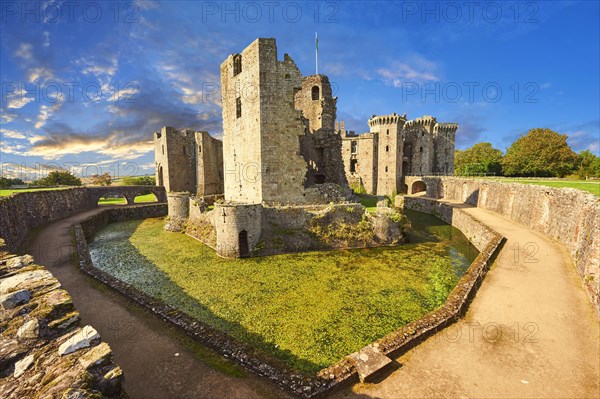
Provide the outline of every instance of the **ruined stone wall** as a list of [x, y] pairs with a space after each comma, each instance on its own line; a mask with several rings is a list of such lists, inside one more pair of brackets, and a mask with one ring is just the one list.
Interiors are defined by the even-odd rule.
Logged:
[[0, 398], [89, 398], [93, 397], [112, 398], [126, 398], [122, 388], [123, 372], [113, 361], [112, 351], [108, 344], [102, 341], [97, 331], [90, 325], [81, 327], [79, 313], [74, 307], [70, 295], [62, 289], [59, 281], [43, 267], [35, 264], [30, 255], [18, 256], [0, 252], [0, 332]]
[[154, 134], [156, 176], [157, 185], [164, 185], [167, 192], [173, 191], [178, 192], [182, 191], [195, 192], [196, 188], [196, 149], [194, 132], [190, 130], [184, 130], [180, 131], [172, 127], [163, 127], [160, 132]]
[[197, 165], [197, 186], [195, 192], [196, 196], [203, 196], [215, 194], [224, 194], [223, 175], [223, 145], [222, 141], [212, 137], [206, 132], [195, 132]]
[[333, 132], [334, 131], [337, 108], [337, 98], [333, 97], [330, 83], [328, 77], [324, 75], [312, 75], [303, 78], [300, 90], [296, 91], [294, 98], [295, 108], [302, 112], [303, 117], [307, 119], [308, 123], [308, 131], [312, 133], [321, 130]]
[[[377, 183], [378, 165], [377, 161], [378, 155], [378, 134], [364, 133], [359, 135], [344, 135], [342, 142], [342, 153], [345, 171], [349, 181], [352, 180], [358, 180], [362, 185], [367, 193], [375, 193], [377, 189]], [[356, 142], [356, 152], [352, 153], [352, 142]], [[351, 163], [356, 160], [355, 167], [355, 171], [351, 172]]]
[[600, 201], [598, 197], [580, 190], [563, 188], [556, 188], [516, 183], [505, 183], [489, 180], [447, 177], [428, 177], [423, 179], [427, 185], [427, 196], [452, 201], [464, 202], [499, 214], [560, 242], [564, 244], [570, 252], [590, 299], [600, 315]]
[[326, 131], [322, 130], [314, 133], [308, 133], [300, 138], [300, 151], [307, 165], [307, 172], [305, 178], [304, 186], [307, 188], [316, 184], [333, 183], [343, 186], [347, 186], [348, 182], [344, 168], [344, 162], [342, 156], [342, 139], [340, 135], [331, 131]]

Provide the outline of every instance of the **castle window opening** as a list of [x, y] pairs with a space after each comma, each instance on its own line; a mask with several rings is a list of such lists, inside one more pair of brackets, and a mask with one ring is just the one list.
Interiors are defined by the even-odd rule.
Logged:
[[236, 118], [240, 118], [242, 115], [242, 106], [241, 99], [239, 96], [236, 100]]
[[389, 135], [389, 129], [387, 129], [386, 132], [387, 135]]
[[359, 162], [356, 159], [352, 159], [350, 162], [350, 172], [355, 173], [356, 171], [357, 162]]
[[321, 184], [325, 183], [325, 175], [321, 174], [316, 174], [315, 177], [315, 183], [317, 184]]
[[162, 146], [162, 155], [164, 155], [164, 143]]
[[385, 167], [385, 172], [388, 172], [388, 166]]
[[311, 94], [312, 100], [319, 100], [320, 96], [320, 90], [319, 86], [315, 85], [316, 86], [313, 86], [311, 90]]
[[357, 142], [358, 141], [355, 140], [351, 141], [351, 152], [352, 154], [356, 154], [357, 152]]
[[241, 55], [238, 54], [234, 56], [233, 61], [233, 76], [235, 76], [242, 72], [242, 60]]
[[422, 154], [423, 151], [423, 147], [419, 147], [421, 148], [419, 149]]
[[389, 147], [387, 144], [385, 150], [387, 152], [389, 152]]
[[186, 148], [184, 145], [182, 148], [183, 155], [186, 155]]
[[242, 257], [247, 257], [249, 256], [248, 235], [248, 234], [246, 230], [242, 230], [239, 234], [239, 256]]
[[201, 153], [202, 151], [202, 147], [200, 144], [198, 147], [198, 152]]

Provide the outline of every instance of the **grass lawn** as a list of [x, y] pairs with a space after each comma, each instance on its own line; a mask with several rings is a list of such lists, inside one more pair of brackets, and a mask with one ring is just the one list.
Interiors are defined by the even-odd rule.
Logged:
[[[99, 205], [126, 205], [126, 200], [123, 196], [118, 198], [100, 198], [98, 202]], [[155, 195], [151, 193], [149, 194], [136, 196], [133, 203], [141, 203], [156, 202], [157, 200]]]
[[525, 179], [505, 178], [499, 177], [495, 178], [485, 177], [481, 177], [486, 179], [495, 180], [502, 182], [513, 182], [525, 184], [532, 184], [552, 187], [561, 188], [573, 188], [583, 190], [591, 193], [600, 196], [600, 181], [573, 180], [561, 179]]
[[357, 194], [358, 199], [359, 197], [359, 202], [370, 212], [375, 212], [377, 209], [377, 203], [378, 199], [376, 196], [367, 194]]
[[292, 254], [244, 259], [225, 259], [218, 257], [212, 249], [186, 235], [164, 232], [162, 219], [147, 219], [143, 221], [130, 221], [110, 224], [98, 232], [89, 247], [95, 265], [116, 277], [216, 328], [286, 363], [301, 372], [312, 374], [405, 324], [410, 322], [439, 306], [476, 255], [474, 251], [463, 251], [465, 238], [453, 228], [437, 220], [428, 232], [412, 244], [386, 248]]
[[65, 189], [63, 188], [33, 188], [29, 189], [4, 189], [0, 190], [0, 197], [2, 196], [6, 196], [10, 195], [14, 193], [24, 192], [37, 191], [52, 190], [56, 190]]

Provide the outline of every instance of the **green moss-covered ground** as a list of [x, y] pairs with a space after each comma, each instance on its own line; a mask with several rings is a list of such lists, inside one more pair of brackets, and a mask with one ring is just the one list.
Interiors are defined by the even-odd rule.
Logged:
[[412, 321], [440, 305], [476, 254], [459, 232], [435, 218], [420, 213], [411, 213], [416, 230], [409, 238], [415, 243], [394, 247], [343, 251], [315, 252], [233, 260], [219, 258], [212, 249], [185, 235], [165, 232], [161, 218], [110, 224], [98, 232], [90, 248], [95, 265], [111, 274], [258, 349], [280, 359], [301, 372], [314, 373], [403, 325]]

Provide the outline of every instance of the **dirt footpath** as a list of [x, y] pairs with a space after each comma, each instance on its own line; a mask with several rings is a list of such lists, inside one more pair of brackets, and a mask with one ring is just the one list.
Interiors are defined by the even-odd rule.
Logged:
[[277, 398], [284, 397], [283, 393], [264, 380], [250, 373], [245, 377], [237, 377], [215, 370], [202, 359], [215, 359], [222, 363], [218, 356], [198, 345], [190, 344], [189, 338], [152, 314], [102, 285], [80, 271], [71, 258], [73, 250], [70, 226], [105, 208], [98, 208], [53, 223], [37, 231], [25, 246], [24, 251], [34, 256], [37, 263], [45, 266], [61, 283], [71, 296], [84, 324], [90, 324], [96, 328], [102, 337], [112, 348], [116, 363], [123, 369], [125, 377], [125, 389], [132, 399], [164, 399], [171, 398], [184, 399], [207, 398]]
[[507, 241], [483, 283], [464, 319], [395, 360], [399, 363], [394, 371], [371, 384], [357, 384], [332, 396], [339, 398], [600, 398], [600, 340], [599, 323], [584, 291], [574, 265], [566, 250], [562, 245], [498, 215], [478, 208], [464, 209], [508, 238]]

